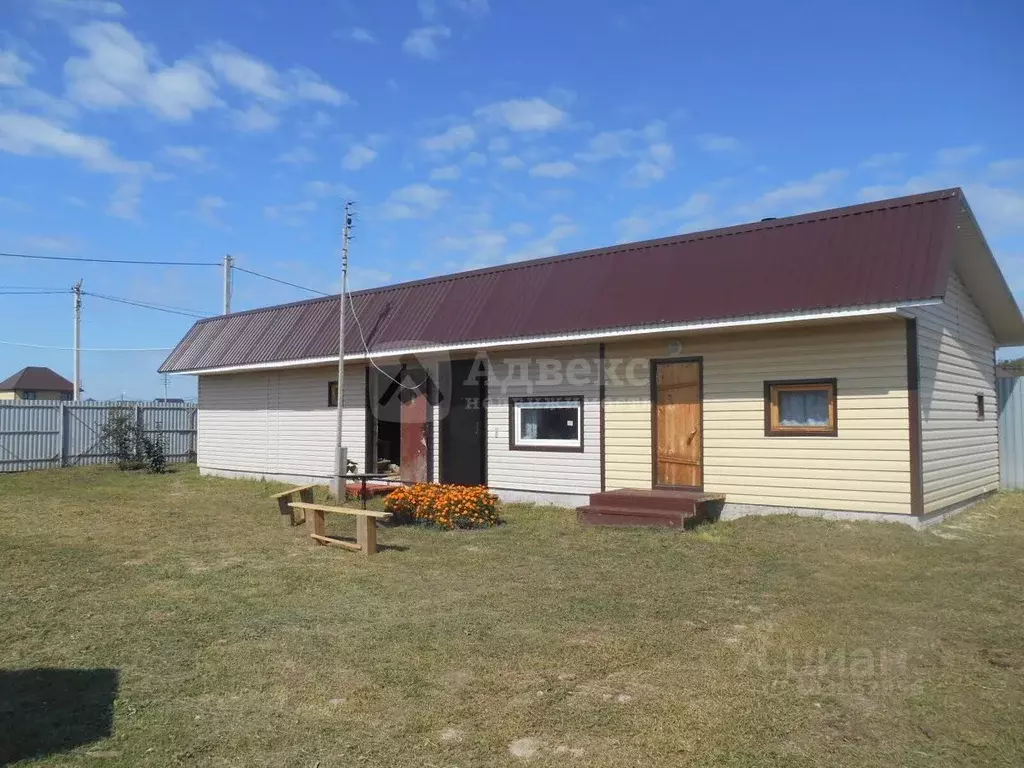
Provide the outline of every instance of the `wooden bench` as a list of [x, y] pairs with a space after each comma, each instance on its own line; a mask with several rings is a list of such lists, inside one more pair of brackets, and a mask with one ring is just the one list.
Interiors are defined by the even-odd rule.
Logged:
[[276, 499], [279, 505], [279, 510], [285, 525], [288, 526], [299, 525], [305, 522], [305, 518], [304, 513], [301, 519], [296, 517], [296, 510], [290, 506], [293, 501], [293, 497], [297, 494], [301, 502], [305, 503], [312, 504], [314, 500], [313, 493], [314, 485], [308, 485], [293, 488], [273, 495], [271, 498]]
[[[377, 554], [376, 519], [388, 519], [392, 517], [392, 513], [308, 503], [304, 502], [290, 502], [288, 507], [310, 513], [306, 517], [307, 524], [311, 527], [310, 537], [319, 545], [339, 546], [354, 551], [358, 551], [367, 556]], [[336, 513], [356, 516], [356, 540], [355, 544], [326, 536], [325, 513]]]

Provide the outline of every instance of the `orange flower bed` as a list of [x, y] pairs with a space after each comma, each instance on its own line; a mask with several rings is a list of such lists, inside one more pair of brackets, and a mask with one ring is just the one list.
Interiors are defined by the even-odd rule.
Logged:
[[385, 501], [385, 510], [392, 513], [396, 522], [417, 522], [430, 524], [446, 529], [486, 527], [495, 525], [500, 522], [496, 507], [497, 497], [481, 486], [443, 485], [423, 483], [397, 488], [388, 495]]

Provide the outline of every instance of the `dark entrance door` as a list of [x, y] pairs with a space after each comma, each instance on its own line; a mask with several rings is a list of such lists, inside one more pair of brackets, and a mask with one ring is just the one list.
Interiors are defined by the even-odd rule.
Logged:
[[440, 448], [440, 468], [441, 482], [464, 485], [486, 485], [486, 430], [485, 407], [487, 382], [485, 373], [475, 361], [452, 361], [448, 370], [450, 399], [447, 416], [441, 421]]

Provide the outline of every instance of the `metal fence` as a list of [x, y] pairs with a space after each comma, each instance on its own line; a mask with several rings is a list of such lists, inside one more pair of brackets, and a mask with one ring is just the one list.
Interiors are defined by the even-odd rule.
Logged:
[[1024, 489], [1024, 378], [1020, 377], [997, 378], [998, 400], [1000, 475], [1001, 487], [1005, 489]]
[[126, 409], [132, 414], [145, 435], [162, 443], [168, 462], [194, 461], [196, 440], [196, 405], [186, 404], [107, 402], [0, 401], [0, 472], [14, 472], [27, 470], [108, 463], [114, 460], [101, 438], [101, 432], [112, 408]]

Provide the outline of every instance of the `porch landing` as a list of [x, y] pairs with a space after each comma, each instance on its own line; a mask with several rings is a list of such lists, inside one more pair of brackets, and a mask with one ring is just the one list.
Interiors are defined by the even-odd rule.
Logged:
[[590, 494], [590, 504], [577, 508], [577, 518], [583, 525], [664, 527], [680, 528], [715, 515], [725, 499], [725, 495], [698, 491], [657, 489], [619, 489], [605, 492]]

